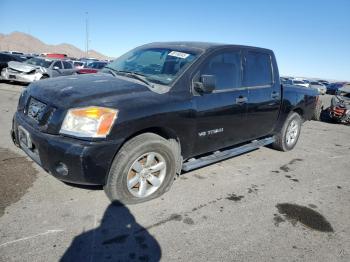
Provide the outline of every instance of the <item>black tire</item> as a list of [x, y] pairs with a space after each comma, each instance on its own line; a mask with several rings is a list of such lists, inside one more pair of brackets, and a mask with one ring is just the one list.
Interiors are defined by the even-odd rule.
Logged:
[[[135, 204], [151, 200], [160, 196], [170, 189], [175, 177], [177, 167], [178, 153], [174, 149], [174, 144], [158, 135], [151, 133], [144, 133], [126, 142], [119, 151], [115, 157], [111, 166], [105, 187], [104, 188], [106, 194], [112, 203]], [[127, 184], [128, 174], [134, 162], [140, 158], [140, 157], [149, 152], [154, 152], [160, 154], [166, 162], [166, 173], [163, 181], [157, 190], [148, 196], [142, 197], [134, 196], [129, 190]]]
[[[292, 150], [295, 146], [298, 140], [300, 134], [301, 128], [302, 120], [301, 116], [297, 113], [295, 112], [291, 112], [293, 113], [290, 113], [285, 122], [281, 130], [275, 136], [275, 141], [272, 145], [273, 148], [280, 151], [288, 151]], [[291, 124], [294, 120], [296, 124], [297, 122], [297, 133], [294, 142], [290, 144], [287, 143], [287, 134], [288, 128]]]
[[49, 76], [47, 75], [41, 75], [43, 76], [39, 79], [41, 80], [49, 78]]
[[175, 154], [176, 160], [176, 174], [179, 175], [181, 174], [182, 168], [183, 158], [181, 154], [181, 148], [180, 144], [177, 140], [173, 139], [169, 139], [168, 141], [172, 150]]
[[320, 121], [321, 119], [321, 115], [323, 108], [322, 102], [320, 99], [318, 100], [313, 113], [312, 120]]

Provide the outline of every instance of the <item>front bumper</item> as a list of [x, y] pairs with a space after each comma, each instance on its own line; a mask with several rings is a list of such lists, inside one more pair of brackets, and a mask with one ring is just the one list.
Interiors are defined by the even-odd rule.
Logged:
[[[20, 146], [22, 150], [46, 171], [60, 180], [72, 183], [91, 185], [104, 185], [112, 162], [115, 155], [122, 143], [121, 141], [86, 141], [59, 135], [53, 135], [41, 132], [35, 129], [25, 121], [24, 117], [17, 112], [14, 117], [11, 134], [15, 144], [20, 145], [18, 134], [18, 126], [22, 127], [29, 133], [33, 148], [29, 149], [24, 146]], [[62, 162], [67, 168], [67, 173], [63, 175], [59, 168], [62, 167]]]
[[9, 68], [6, 68], [2, 70], [1, 74], [1, 78], [4, 80], [21, 82], [26, 83], [30, 83], [39, 80], [42, 76], [43, 75], [37, 72], [32, 74], [27, 74], [23, 72], [11, 72], [7, 69]]

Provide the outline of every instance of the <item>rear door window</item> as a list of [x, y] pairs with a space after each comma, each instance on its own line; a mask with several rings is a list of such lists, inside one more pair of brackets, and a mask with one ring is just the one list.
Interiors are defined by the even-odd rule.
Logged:
[[71, 63], [64, 61], [63, 62], [64, 68], [67, 69], [72, 69], [73, 68]]
[[272, 85], [272, 68], [271, 59], [270, 55], [265, 53], [248, 51], [245, 55], [244, 67], [243, 76], [243, 85], [247, 87], [259, 86]]

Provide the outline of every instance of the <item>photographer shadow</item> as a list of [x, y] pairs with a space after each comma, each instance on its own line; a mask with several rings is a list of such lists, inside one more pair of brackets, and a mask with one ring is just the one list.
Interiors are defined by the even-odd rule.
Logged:
[[83, 233], [75, 237], [71, 244], [62, 257], [60, 261], [64, 262], [69, 261], [159, 261], [161, 257], [161, 248], [157, 241], [147, 230], [137, 223], [134, 217], [124, 205], [118, 202], [117, 205], [109, 205], [104, 214], [100, 226], [96, 228]]

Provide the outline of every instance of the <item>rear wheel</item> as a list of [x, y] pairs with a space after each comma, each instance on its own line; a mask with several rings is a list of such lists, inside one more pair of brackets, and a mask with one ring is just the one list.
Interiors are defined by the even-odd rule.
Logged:
[[287, 151], [292, 150], [295, 146], [298, 140], [300, 133], [302, 120], [299, 114], [295, 112], [292, 112], [288, 117], [279, 133], [275, 135], [275, 142], [271, 145], [276, 149], [282, 151]]
[[49, 76], [48, 75], [44, 75], [39, 79], [41, 80], [49, 78]]
[[147, 201], [160, 196], [170, 189], [175, 177], [177, 156], [169, 141], [155, 134], [150, 133], [146, 133], [138, 136], [127, 142], [120, 150], [113, 161], [108, 177], [107, 182], [104, 188], [107, 195], [111, 201], [116, 203], [121, 202], [125, 204], [135, 204]]

